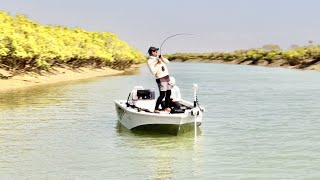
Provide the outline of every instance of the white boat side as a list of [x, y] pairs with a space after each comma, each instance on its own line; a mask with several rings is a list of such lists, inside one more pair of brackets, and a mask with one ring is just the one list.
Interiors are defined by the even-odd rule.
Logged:
[[[114, 100], [115, 104], [118, 118], [119, 122], [127, 128], [130, 129], [145, 125], [158, 125], [162, 124], [171, 125], [179, 125], [179, 126], [184, 124], [193, 123], [196, 121], [197, 124], [201, 124], [202, 120], [203, 112], [198, 107], [191, 109], [186, 109], [184, 113], [176, 113], [172, 114], [168, 113], [158, 113], [148, 112], [134, 108], [127, 106], [127, 101], [123, 100]], [[182, 99], [182, 103], [191, 106], [192, 104], [193, 103], [183, 100]], [[192, 114], [197, 111], [196, 119], [194, 118], [196, 117]]]

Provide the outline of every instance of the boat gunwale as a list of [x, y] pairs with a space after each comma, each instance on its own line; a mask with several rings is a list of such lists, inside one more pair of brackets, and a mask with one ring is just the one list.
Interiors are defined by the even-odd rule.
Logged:
[[193, 115], [189, 114], [191, 113], [191, 110], [185, 111], [188, 113], [184, 113], [170, 114], [172, 113], [164, 114], [151, 112], [139, 111], [141, 112], [132, 111], [133, 108], [125, 108], [125, 106], [123, 106], [118, 102], [121, 101], [125, 102], [125, 100], [114, 100], [115, 103], [124, 110], [134, 114], [146, 116], [153, 116], [162, 117], [179, 118], [185, 118]]

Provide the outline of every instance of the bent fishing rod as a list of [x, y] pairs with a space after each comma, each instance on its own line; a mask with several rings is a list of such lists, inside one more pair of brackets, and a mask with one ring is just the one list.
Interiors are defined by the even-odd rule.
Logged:
[[170, 39], [171, 38], [176, 37], [174, 36], [188, 35], [195, 35], [195, 34], [181, 33], [177, 33], [179, 34], [174, 34], [166, 38], [161, 44], [159, 50], [160, 54], [159, 52], [159, 57], [161, 57], [161, 56], [162, 52], [161, 54], [162, 47], [166, 41]]

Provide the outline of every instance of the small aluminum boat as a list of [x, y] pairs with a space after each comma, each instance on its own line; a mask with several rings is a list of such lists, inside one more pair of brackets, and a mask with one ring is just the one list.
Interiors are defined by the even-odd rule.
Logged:
[[199, 106], [197, 99], [197, 86], [198, 85], [194, 84], [194, 103], [184, 100], [178, 101], [182, 106], [178, 109], [174, 109], [170, 112], [160, 111], [159, 113], [155, 113], [154, 110], [156, 102], [155, 93], [155, 89], [145, 89], [141, 86], [134, 87], [126, 100], [116, 100], [114, 101], [117, 114], [119, 122], [129, 130], [133, 130], [156, 131], [162, 133], [175, 135], [192, 130], [193, 128], [196, 132], [196, 128], [201, 125], [202, 121], [203, 114], [205, 110], [203, 107]]

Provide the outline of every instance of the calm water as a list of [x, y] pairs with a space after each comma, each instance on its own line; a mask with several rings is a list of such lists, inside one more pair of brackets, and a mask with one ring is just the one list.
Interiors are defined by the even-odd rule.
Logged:
[[146, 87], [157, 87], [154, 80], [144, 65], [137, 74], [92, 79], [84, 81], [8, 93], [0, 95], [0, 179], [320, 179], [320, 72], [302, 71], [276, 68], [215, 64], [171, 63], [169, 67], [171, 74], [175, 77], [185, 99], [192, 100], [192, 83], [198, 83], [200, 89], [199, 96], [200, 104], [206, 107], [206, 112], [201, 129], [201, 133], [194, 144], [193, 132], [178, 136], [142, 134], [134, 134], [118, 125], [113, 103], [113, 99], [125, 99], [134, 85], [142, 85]]

